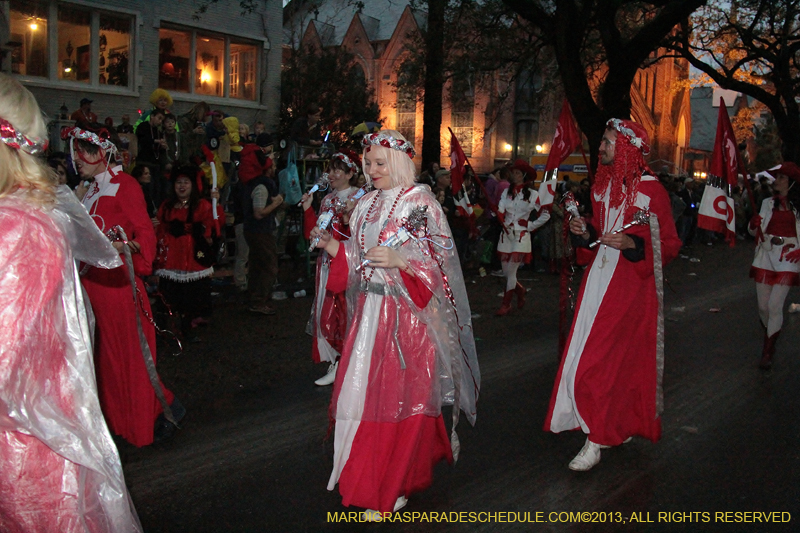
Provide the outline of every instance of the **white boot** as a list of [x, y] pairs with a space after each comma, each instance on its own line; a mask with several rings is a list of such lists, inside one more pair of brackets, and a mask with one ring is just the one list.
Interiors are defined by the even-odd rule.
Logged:
[[338, 367], [338, 361], [331, 364], [328, 369], [326, 375], [320, 378], [315, 381], [315, 385], [320, 386], [327, 386], [333, 384], [335, 380], [337, 367]]
[[601, 451], [600, 445], [593, 442], [587, 437], [586, 442], [581, 450], [569, 464], [569, 469], [576, 471], [587, 471], [600, 462]]
[[400, 496], [396, 501], [395, 506], [394, 504], [393, 512], [396, 512], [400, 510], [406, 506], [408, 502], [407, 498], [404, 496]]

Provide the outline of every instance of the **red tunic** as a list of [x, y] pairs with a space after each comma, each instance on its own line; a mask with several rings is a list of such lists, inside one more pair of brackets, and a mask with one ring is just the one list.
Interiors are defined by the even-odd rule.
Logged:
[[[165, 202], [159, 209], [157, 216], [159, 223], [156, 230], [158, 241], [158, 255], [155, 261], [156, 274], [164, 276], [175, 281], [192, 281], [213, 275], [213, 269], [202, 265], [195, 260], [195, 250], [191, 224], [186, 224], [188, 213], [188, 208], [172, 208]], [[203, 238], [211, 238], [216, 231], [211, 202], [201, 198], [193, 213], [193, 221], [204, 225]], [[174, 221], [183, 222], [185, 234], [179, 237], [174, 236], [170, 231], [170, 224]], [[218, 205], [218, 221], [224, 224], [224, 211]]]
[[[657, 413], [658, 375], [656, 352], [658, 307], [650, 231], [649, 226], [634, 226], [624, 232], [644, 239], [645, 259], [632, 263], [617, 250], [598, 246], [583, 277], [576, 312], [566, 350], [559, 369], [544, 427], [546, 431], [558, 432], [581, 428], [595, 444], [620, 445], [626, 438], [636, 435], [655, 441], [659, 439], [661, 432], [660, 418]], [[643, 176], [635, 206], [631, 206], [617, 218], [611, 217], [604, 231], [611, 231], [630, 221], [637, 210], [646, 207], [656, 214], [659, 220], [662, 260], [664, 265], [676, 257], [681, 246], [671, 214], [670, 200], [664, 188], [655, 178]], [[597, 201], [593, 194], [593, 213], [602, 213], [607, 201]]]
[[[423, 403], [435, 383], [428, 374], [435, 358], [435, 347], [427, 332], [427, 325], [419, 320], [403, 298], [387, 295], [382, 299], [379, 312], [374, 314], [367, 309], [367, 292], [359, 296], [353, 320], [348, 329], [340, 365], [334, 385], [331, 410], [335, 414], [355, 352], [364, 348], [358, 346], [363, 321], [379, 317], [369, 368], [368, 384], [363, 404], [361, 421], [337, 420], [337, 441], [347, 441], [339, 435], [354, 432], [348, 456], [337, 479], [343, 505], [391, 512], [398, 497], [423, 490], [432, 484], [433, 466], [444, 458], [452, 463], [453, 458], [442, 415], [435, 417], [420, 413], [394, 421], [397, 412]], [[345, 246], [341, 246], [336, 258], [332, 260], [328, 289], [334, 292], [343, 292], [347, 284], [348, 269]], [[418, 279], [401, 272], [401, 277], [412, 300], [419, 308], [425, 308], [433, 293]], [[407, 369], [401, 370], [398, 342], [402, 344]], [[393, 334], [399, 327], [402, 333], [398, 339]], [[329, 491], [333, 488], [334, 476], [329, 484]]]
[[[334, 292], [327, 288], [330, 258], [324, 250], [320, 250], [318, 254], [315, 284], [316, 292], [307, 330], [312, 336], [312, 359], [315, 364], [324, 361], [333, 363], [341, 353], [346, 331], [347, 315], [347, 305], [344, 291]], [[350, 227], [343, 223], [342, 212], [335, 212], [328, 229], [338, 240], [347, 240], [350, 236]], [[338, 197], [343, 201], [353, 196], [357, 189], [350, 187], [342, 191], [333, 191], [324, 197], [320, 206], [320, 214], [333, 208], [333, 202]], [[310, 232], [316, 226], [318, 217], [310, 207], [304, 211], [304, 237], [310, 241]]]
[[[100, 229], [105, 233], [117, 224], [123, 228], [129, 240], [135, 240], [142, 249], [132, 256], [138, 290], [141, 297], [139, 303], [134, 304], [126, 265], [110, 270], [90, 268], [82, 280], [96, 317], [95, 354], [98, 388], [101, 405], [111, 431], [139, 447], [152, 444], [155, 419], [163, 410], [155, 394], [147, 373], [140, 344], [135, 313], [139, 314], [144, 333], [155, 362], [156, 356], [155, 329], [145, 314], [153, 316], [141, 276], [151, 275], [156, 245], [155, 233], [147, 212], [142, 191], [136, 180], [116, 166], [112, 175], [107, 172], [97, 176], [82, 201]], [[171, 403], [175, 396], [164, 387], [167, 402]]]

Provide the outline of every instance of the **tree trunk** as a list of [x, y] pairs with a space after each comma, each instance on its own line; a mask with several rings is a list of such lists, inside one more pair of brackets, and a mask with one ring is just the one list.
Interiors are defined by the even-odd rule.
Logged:
[[444, 71], [444, 27], [446, 0], [428, 0], [428, 10], [427, 29], [425, 35], [425, 72], [422, 155], [423, 169], [431, 162], [441, 163], [441, 135]]

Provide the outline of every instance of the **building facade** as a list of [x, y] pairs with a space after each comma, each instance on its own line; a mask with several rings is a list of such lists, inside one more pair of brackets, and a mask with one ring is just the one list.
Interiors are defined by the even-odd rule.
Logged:
[[[410, 57], [408, 46], [425, 27], [427, 13], [411, 8], [408, 3], [384, 0], [365, 3], [358, 9], [345, 0], [328, 0], [322, 3], [292, 0], [287, 7], [284, 17], [284, 46], [310, 45], [321, 47], [341, 46], [351, 52], [361, 68], [380, 108], [383, 127], [397, 130], [417, 145], [422, 143], [423, 108], [412, 88], [403, 83], [405, 61]], [[541, 81], [559, 76], [554, 62], [541, 61], [544, 71], [530, 74], [511, 82], [499, 71], [489, 91], [466, 81], [448, 80], [443, 92], [452, 98], [444, 98], [441, 134], [442, 162], [447, 163], [449, 154], [449, 128], [453, 129], [476, 171], [487, 172], [511, 159], [522, 158], [535, 162], [548, 152], [554, 135], [563, 99], [563, 89]], [[644, 125], [654, 141], [650, 158], [656, 171], [665, 167], [677, 174], [684, 167], [683, 158], [691, 132], [691, 110], [688, 90], [673, 91], [673, 81], [688, 78], [688, 65], [685, 61], [669, 59], [658, 62], [639, 72], [631, 90], [633, 119]], [[586, 176], [585, 166], [577, 165], [578, 180]], [[498, 95], [508, 93], [510, 97], [502, 100]]]
[[277, 125], [280, 94], [282, 0], [263, 0], [252, 12], [243, 14], [238, 0], [222, 0], [208, 4], [206, 13], [198, 13], [200, 2], [136, 0], [5, 0], [0, 3], [0, 41], [3, 45], [2, 71], [17, 77], [36, 97], [43, 111], [55, 122], [65, 107], [69, 114], [78, 109], [80, 99], [92, 99], [92, 109], [101, 123], [108, 116], [118, 125], [123, 114], [128, 114], [135, 123], [139, 111], [150, 110], [149, 96], [157, 87], [169, 91], [175, 103], [169, 110], [180, 116], [201, 100], [249, 124], [260, 119], [270, 128]]

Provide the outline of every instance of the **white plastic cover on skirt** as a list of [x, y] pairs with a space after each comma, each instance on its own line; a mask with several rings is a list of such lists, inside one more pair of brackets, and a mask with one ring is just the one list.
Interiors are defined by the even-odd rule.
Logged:
[[89, 303], [81, 289], [75, 259], [105, 269], [122, 265], [118, 254], [67, 186], [58, 188], [56, 206], [41, 208], [29, 202], [22, 191], [0, 199], [0, 531], [137, 532], [142, 529], [125, 485], [119, 456], [104, 419], [98, 399], [92, 352]]
[[[345, 346], [346, 351], [354, 330], [359, 331], [352, 350], [353, 354], [364, 352], [371, 355], [362, 372], [368, 374], [355, 381], [369, 388], [380, 387], [379, 391], [361, 397], [379, 398], [380, 405], [337, 405], [333, 412], [337, 420], [363, 420], [381, 422], [397, 422], [409, 416], [420, 414], [439, 416], [442, 405], [454, 405], [451, 439], [456, 456], [458, 448], [455, 426], [461, 409], [471, 424], [475, 423], [480, 377], [473, 334], [470, 309], [459, 260], [445, 214], [427, 187], [417, 186], [405, 193], [402, 187], [368, 193], [356, 206], [350, 218], [351, 239], [341, 244], [346, 253], [349, 274], [347, 294], [348, 315], [352, 317]], [[376, 244], [382, 231], [384, 240], [396, 232], [415, 207], [427, 206], [427, 234], [438, 246], [427, 240], [408, 240], [397, 251], [432, 295], [427, 305], [421, 309], [414, 303], [398, 269], [357, 269], [362, 260], [361, 242], [367, 250]], [[399, 372], [400, 379], [415, 378], [419, 383], [405, 383], [402, 387], [386, 379], [375, 366], [388, 358], [404, 358], [408, 365], [407, 369]], [[432, 347], [436, 357], [420, 357], [419, 352], [428, 351]], [[387, 217], [396, 201], [396, 206], [387, 224]], [[371, 274], [367, 285], [362, 276]], [[411, 368], [416, 364], [427, 368]], [[373, 205], [372, 216], [367, 220]]]

